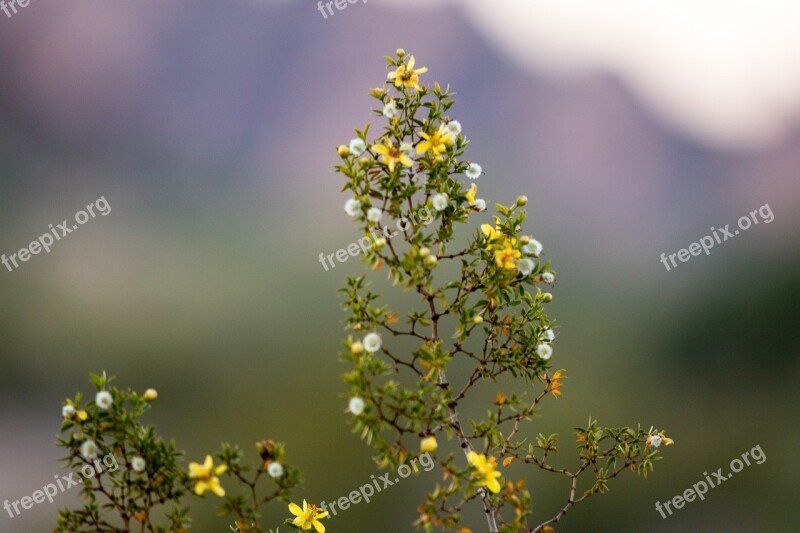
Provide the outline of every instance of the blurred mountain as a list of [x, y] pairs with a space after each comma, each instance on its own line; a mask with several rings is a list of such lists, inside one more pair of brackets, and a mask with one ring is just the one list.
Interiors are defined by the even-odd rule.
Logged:
[[[166, 180], [188, 180], [214, 194], [221, 187], [249, 188], [257, 179], [280, 183], [290, 177], [298, 189], [308, 189], [330, 165], [335, 141], [349, 139], [347, 127], [355, 120], [381, 122], [367, 114], [367, 88], [381, 84], [382, 56], [403, 45], [431, 70], [426, 80], [452, 84], [461, 99], [454, 112], [477, 147], [468, 154], [481, 162], [496, 193], [526, 189], [536, 196], [564, 198], [558, 210], [593, 217], [593, 226], [625, 233], [627, 241], [651, 240], [656, 224], [668, 224], [676, 219], [705, 221], [731, 214], [707, 210], [723, 205], [744, 211], [772, 201], [775, 211], [789, 212], [800, 194], [796, 172], [800, 158], [800, 132], [767, 150], [750, 153], [723, 152], [700, 145], [658, 124], [617, 80], [601, 73], [574, 79], [549, 79], [520, 72], [491, 49], [456, 11], [420, 12], [359, 5], [326, 20], [310, 5], [282, 3], [143, 2], [122, 7], [78, 1], [66, 6], [56, 5], [26, 10], [0, 37], [0, 67], [9, 83], [0, 88], [0, 116], [7, 154], [46, 149], [48, 157], [81, 157], [146, 169], [151, 185]], [[316, 187], [302, 196], [331, 194]], [[70, 32], [81, 20], [92, 20], [78, 32]], [[30, 138], [41, 139], [41, 144], [31, 148]], [[559, 215], [542, 206], [545, 215]], [[648, 221], [645, 229], [633, 220]]]

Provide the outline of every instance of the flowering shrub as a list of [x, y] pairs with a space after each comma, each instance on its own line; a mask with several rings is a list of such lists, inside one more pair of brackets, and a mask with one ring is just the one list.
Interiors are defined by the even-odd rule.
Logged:
[[[542, 258], [543, 244], [521, 230], [527, 217], [525, 195], [508, 206], [497, 204], [494, 221], [456, 240], [456, 228], [487, 208], [484, 200], [477, 198], [477, 183], [483, 172], [480, 165], [463, 159], [468, 144], [460, 123], [446, 115], [454, 103], [449, 88], [421, 86], [420, 77], [428, 69], [416, 67], [415, 58], [398, 49], [396, 57], [387, 57], [390, 71], [386, 85], [370, 91], [379, 104], [372, 112], [388, 121], [373, 138], [368, 124], [346, 145], [339, 146], [337, 171], [345, 177], [344, 189], [352, 194], [344, 206], [365, 236], [380, 234], [364, 257], [371, 270], [385, 270], [392, 284], [416, 294], [419, 304], [407, 309], [385, 303], [368, 287], [365, 275], [350, 277], [343, 289], [348, 330], [343, 357], [353, 368], [343, 376], [351, 391], [350, 409], [354, 430], [376, 451], [379, 467], [395, 466], [424, 452], [434, 453], [444, 476], [419, 506], [418, 528], [428, 531], [439, 528], [462, 531], [462, 509], [475, 502], [484, 508], [489, 532], [546, 531], [574, 505], [594, 494], [606, 492], [608, 481], [627, 469], [646, 475], [659, 455], [659, 445], [672, 443], [661, 433], [642, 429], [601, 427], [593, 420], [577, 429], [578, 466], [570, 470], [550, 464], [557, 450], [558, 434], [527, 439], [524, 423], [537, 414], [546, 397], [561, 397], [565, 371], [550, 369], [556, 330], [546, 311], [556, 273]], [[498, 461], [506, 468], [515, 461], [565, 477], [567, 496], [564, 507], [531, 528], [531, 499], [524, 480], [502, 475]], [[466, 398], [481, 395], [488, 409], [486, 417], [463, 419], [462, 406]], [[422, 209], [432, 210], [436, 217], [431, 225], [416, 224], [410, 215]], [[521, 392], [499, 390], [500, 378], [511, 378]], [[453, 440], [464, 455], [440, 449]], [[588, 488], [578, 494], [578, 478], [591, 478]], [[487, 398], [483, 393], [488, 385], [496, 390]], [[472, 181], [468, 187], [461, 175]]]
[[[79, 469], [92, 475], [82, 475], [83, 486], [80, 492], [87, 503], [79, 510], [62, 510], [59, 514], [57, 532], [104, 532], [129, 531], [135, 527], [147, 531], [180, 531], [188, 525], [187, 508], [180, 505], [189, 485], [188, 477], [179, 464], [182, 456], [173, 442], [165, 442], [152, 427], [143, 426], [139, 420], [150, 408], [157, 395], [153, 389], [140, 395], [130, 390], [120, 390], [109, 385], [110, 380], [104, 375], [92, 375], [90, 380], [96, 389], [94, 400], [84, 403], [80, 393], [62, 407], [63, 420], [60, 432], [66, 435], [58, 439], [58, 445], [66, 451], [65, 465], [70, 470]], [[94, 465], [97, 459], [109, 455], [118, 459], [119, 469], [102, 471]], [[162, 525], [155, 523], [158, 512], [164, 505], [169, 505], [164, 514]]]
[[[237, 531], [265, 532], [258, 523], [263, 508], [275, 501], [282, 501], [294, 517], [284, 521], [295, 530], [306, 530], [312, 526], [322, 533], [324, 528], [319, 520], [326, 517], [324, 513], [307, 514], [288, 499], [292, 492], [301, 482], [301, 472], [285, 462], [286, 451], [283, 444], [268, 440], [255, 444], [260, 460], [254, 469], [243, 464], [243, 454], [238, 447], [224, 444], [216, 459], [208, 454], [202, 463], [190, 462], [187, 473], [181, 465], [183, 455], [173, 441], [167, 442], [157, 435], [153, 427], [143, 425], [140, 420], [159, 395], [151, 388], [141, 395], [131, 390], [121, 390], [110, 385], [110, 377], [91, 374], [91, 381], [96, 390], [94, 401], [84, 402], [81, 393], [66, 401], [62, 409], [63, 420], [58, 445], [68, 452], [64, 462], [69, 469], [79, 469], [83, 473], [81, 494], [86, 502], [81, 509], [60, 511], [56, 531], [65, 533], [138, 531], [157, 532], [187, 532], [190, 524], [188, 506], [181, 505], [190, 494], [201, 496], [208, 491], [223, 499], [219, 513], [236, 520], [230, 529]], [[223, 476], [242, 488], [231, 495], [224, 489]], [[108, 468], [107, 458], [112, 458], [115, 469]]]
[[[577, 465], [570, 469], [552, 464], [560, 438], [557, 434], [528, 437], [526, 422], [539, 413], [545, 399], [561, 397], [566, 370], [551, 368], [556, 328], [546, 312], [557, 273], [542, 258], [543, 244], [522, 231], [528, 199], [521, 195], [509, 206], [496, 204], [493, 224], [484, 223], [457, 240], [456, 228], [488, 208], [475, 183], [484, 173], [480, 165], [463, 159], [468, 144], [460, 123], [446, 115], [454, 103], [449, 88], [421, 86], [420, 76], [428, 72], [400, 49], [395, 57], [387, 57], [391, 69], [386, 85], [370, 92], [380, 105], [373, 112], [389, 121], [375, 138], [369, 138], [369, 124], [337, 152], [341, 159], [335, 169], [346, 178], [344, 187], [351, 195], [344, 207], [371, 244], [363, 258], [372, 270], [385, 270], [392, 284], [416, 295], [416, 304], [408, 308], [382, 303], [379, 295], [368, 288], [365, 275], [350, 277], [343, 289], [349, 332], [342, 357], [353, 366], [343, 377], [351, 390], [348, 405], [354, 429], [375, 451], [378, 466], [398, 468], [408, 460], [433, 457], [442, 470], [442, 482], [433, 487], [420, 505], [416, 527], [429, 533], [435, 528], [469, 533], [461, 514], [468, 504], [482, 506], [490, 533], [549, 532], [573, 505], [608, 489], [608, 481], [628, 469], [646, 476], [670, 439], [658, 429], [600, 427], [592, 418], [577, 433]], [[282, 501], [291, 516], [283, 522], [295, 531], [325, 532], [326, 510], [302, 499], [302, 506], [289, 500], [302, 479], [299, 470], [285, 462], [286, 447], [269, 439], [256, 444], [259, 462], [248, 468], [238, 447], [224, 443], [221, 452], [182, 468], [183, 453], [139, 421], [159, 395], [151, 389], [142, 394], [114, 388], [104, 374], [90, 376], [96, 391], [94, 401], [84, 402], [80, 394], [64, 403], [61, 446], [67, 452], [66, 467], [82, 469], [84, 507], [60, 512], [57, 532], [189, 531], [187, 498], [211, 493], [223, 499], [219, 513], [234, 520], [231, 530], [262, 532], [261, 515], [271, 503]], [[515, 463], [565, 477], [566, 504], [542, 519], [533, 520], [526, 478], [513, 479], [501, 471]], [[483, 417], [465, 416], [466, 399], [489, 408]], [[112, 458], [115, 469], [101, 469], [106, 458]], [[431, 217], [415, 217], [421, 210], [435, 214]], [[237, 490], [224, 487], [232, 480]], [[472, 181], [468, 188], [460, 174]]]

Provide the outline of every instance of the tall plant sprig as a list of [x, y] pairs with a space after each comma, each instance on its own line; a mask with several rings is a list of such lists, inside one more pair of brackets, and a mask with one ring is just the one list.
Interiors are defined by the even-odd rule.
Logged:
[[[627, 469], [646, 475], [660, 455], [659, 446], [673, 442], [656, 429], [602, 427], [590, 418], [587, 426], [577, 428], [578, 466], [568, 469], [550, 464], [557, 450], [558, 434], [529, 437], [525, 423], [537, 415], [546, 397], [560, 397], [565, 370], [551, 370], [555, 324], [545, 311], [556, 276], [549, 262], [541, 260], [542, 244], [522, 231], [528, 199], [522, 195], [510, 206], [497, 204], [493, 225], [485, 223], [458, 241], [455, 229], [486, 209], [486, 203], [478, 197], [475, 182], [467, 188], [461, 175], [476, 181], [483, 174], [480, 166], [463, 159], [468, 142], [461, 132], [461, 124], [446, 115], [455, 102], [448, 87], [420, 85], [420, 76], [427, 72], [401, 49], [394, 57], [386, 57], [390, 71], [386, 85], [369, 92], [381, 104], [372, 112], [388, 121], [376, 138], [369, 138], [370, 125], [355, 130], [356, 137], [336, 150], [342, 160], [334, 168], [346, 178], [343, 190], [352, 193], [344, 208], [361, 229], [365, 262], [374, 270], [385, 270], [391, 283], [419, 296], [410, 308], [380, 302], [380, 296], [368, 288], [365, 275], [348, 277], [344, 292], [348, 334], [343, 358], [353, 366], [343, 377], [350, 389], [354, 431], [376, 450], [379, 467], [397, 466], [412, 457], [437, 451], [441, 437], [457, 443], [464, 455], [442, 450], [434, 456], [442, 468], [443, 480], [427, 496], [415, 525], [424, 530], [461, 528], [463, 508], [474, 500], [484, 508], [489, 532], [547, 531], [575, 504], [608, 489], [608, 481]], [[498, 468], [498, 459], [507, 468], [515, 461], [565, 477], [568, 495], [564, 506], [538, 525], [530, 526], [532, 500], [523, 480], [504, 479]], [[463, 417], [467, 399], [490, 406], [484, 418]], [[499, 390], [501, 377], [517, 385], [522, 392]], [[579, 492], [579, 479], [592, 478], [586, 487]]]

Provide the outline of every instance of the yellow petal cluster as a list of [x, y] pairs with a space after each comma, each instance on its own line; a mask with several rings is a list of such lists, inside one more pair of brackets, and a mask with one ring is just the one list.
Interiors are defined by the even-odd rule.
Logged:
[[218, 496], [223, 497], [225, 492], [220, 483], [218, 476], [224, 473], [227, 469], [227, 465], [221, 465], [214, 468], [212, 455], [207, 455], [205, 461], [202, 465], [194, 462], [189, 464], [189, 476], [198, 480], [194, 488], [196, 495], [202, 495], [206, 490], [210, 490]]
[[559, 397], [563, 395], [559, 389], [562, 385], [561, 380], [564, 376], [564, 370], [559, 370], [553, 374], [551, 381], [550, 387], [550, 391], [554, 396]]
[[497, 266], [509, 270], [513, 270], [516, 266], [518, 261], [521, 256], [521, 252], [517, 248], [517, 239], [513, 238], [509, 238], [496, 227], [494, 228], [488, 224], [483, 224], [481, 227], [482, 232], [488, 237], [487, 250], [493, 252], [494, 258]]
[[400, 65], [395, 71], [388, 74], [387, 78], [392, 81], [397, 88], [405, 87], [407, 89], [419, 89], [419, 75], [424, 74], [428, 69], [424, 67], [415, 70], [415, 57], [411, 55], [407, 65]]
[[431, 134], [421, 132], [420, 135], [425, 140], [417, 145], [417, 153], [422, 154], [430, 151], [437, 156], [445, 152], [451, 139], [451, 136], [449, 132], [445, 132], [445, 125], [441, 124], [438, 130]]
[[494, 493], [500, 493], [500, 485], [498, 479], [502, 474], [496, 470], [497, 462], [495, 458], [490, 456], [487, 460], [486, 454], [479, 454], [471, 450], [468, 455], [468, 461], [476, 471], [478, 479], [475, 483], [479, 486], [483, 486]]
[[393, 140], [386, 138], [382, 144], [376, 144], [372, 146], [372, 150], [382, 156], [383, 163], [387, 165], [390, 172], [394, 172], [395, 167], [399, 163], [407, 167], [412, 167], [413, 162], [400, 147], [395, 146]]
[[289, 503], [289, 510], [295, 517], [291, 523], [305, 532], [313, 527], [317, 533], [325, 533], [325, 526], [319, 520], [327, 517], [328, 513], [315, 505], [309, 505], [304, 499], [302, 508], [294, 503]]

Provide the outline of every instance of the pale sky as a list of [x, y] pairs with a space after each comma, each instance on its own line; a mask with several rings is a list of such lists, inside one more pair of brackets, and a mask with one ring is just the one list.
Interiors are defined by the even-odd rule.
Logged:
[[655, 116], [668, 125], [711, 145], [741, 147], [764, 145], [776, 140], [800, 117], [800, 0], [672, 0], [668, 2], [640, 0], [409, 0], [370, 0], [369, 6], [376, 9], [419, 8], [438, 9], [445, 5], [457, 6], [489, 42], [507, 54], [523, 68], [553, 76], [574, 76], [593, 71], [605, 71], [617, 75]]

